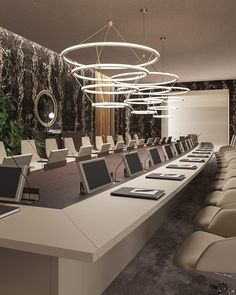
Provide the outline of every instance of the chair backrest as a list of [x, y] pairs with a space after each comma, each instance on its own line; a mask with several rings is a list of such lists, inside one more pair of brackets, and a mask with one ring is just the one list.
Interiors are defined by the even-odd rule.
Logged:
[[86, 146], [91, 145], [91, 142], [89, 137], [87, 136], [83, 137], [82, 138], [82, 146]]
[[102, 148], [103, 142], [102, 136], [96, 136], [95, 141], [96, 139], [96, 148], [99, 150]]
[[78, 153], [78, 157], [82, 157], [91, 155], [93, 147], [92, 145], [88, 145], [84, 146], [81, 146]]
[[115, 144], [112, 136], [110, 135], [108, 135], [107, 138], [107, 143], [110, 143], [111, 144], [111, 148], [115, 149], [113, 148], [115, 148]]
[[3, 158], [5, 158], [7, 156], [4, 144], [1, 140], [0, 142], [0, 163], [2, 163]]
[[45, 140], [45, 144], [46, 154], [49, 159], [50, 154], [52, 150], [58, 150], [58, 146], [55, 138], [48, 138], [46, 139]]
[[130, 135], [131, 134], [126, 134], [126, 143], [130, 142], [132, 139]]
[[137, 134], [135, 132], [134, 137], [135, 142], [136, 140], [136, 144], [138, 147], [139, 143], [139, 138]]
[[121, 135], [117, 135], [117, 141], [123, 141], [124, 142], [123, 136]]
[[33, 139], [29, 139], [27, 140], [21, 140], [21, 152], [22, 156], [24, 154], [30, 154], [34, 155], [32, 157], [32, 162], [36, 162], [41, 160], [39, 159], [41, 159], [39, 155], [36, 147], [35, 140]]
[[67, 137], [65, 138], [64, 139], [64, 145], [66, 149], [67, 147], [69, 151], [69, 155], [77, 156], [78, 154], [78, 153], [75, 147], [73, 138], [71, 137]]

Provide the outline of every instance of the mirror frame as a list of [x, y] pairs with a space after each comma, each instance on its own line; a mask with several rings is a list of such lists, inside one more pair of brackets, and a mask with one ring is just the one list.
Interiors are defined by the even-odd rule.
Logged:
[[[58, 114], [58, 105], [56, 100], [53, 94], [48, 90], [41, 90], [37, 95], [34, 100], [34, 109], [35, 115], [37, 119], [40, 123], [42, 126], [47, 127], [51, 127], [56, 121]], [[44, 122], [41, 118], [38, 111], [38, 106], [40, 98], [44, 95], [46, 95], [51, 98], [51, 99], [53, 103], [54, 114], [54, 118], [53, 118], [47, 123]]]

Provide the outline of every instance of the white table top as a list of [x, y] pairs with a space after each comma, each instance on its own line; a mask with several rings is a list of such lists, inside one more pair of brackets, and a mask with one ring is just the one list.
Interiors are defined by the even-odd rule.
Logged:
[[[165, 166], [171, 164], [169, 163], [150, 172], [183, 174], [187, 177], [182, 181], [158, 180], [144, 178], [148, 174], [143, 174], [127, 182], [111, 188], [73, 205], [61, 210], [45, 208], [22, 206], [20, 212], [7, 217], [0, 220], [0, 247], [4, 247], [48, 255], [90, 262], [94, 262], [146, 220], [192, 180], [204, 167], [210, 159], [210, 157], [205, 159], [205, 163], [189, 163], [199, 167], [195, 170], [191, 170], [169, 169]], [[151, 200], [120, 197], [114, 197], [110, 195], [111, 191], [115, 190], [123, 186], [160, 189], [165, 190], [165, 195], [157, 201]], [[182, 158], [187, 158], [186, 154], [170, 163], [173, 164], [187, 164], [178, 161]]]

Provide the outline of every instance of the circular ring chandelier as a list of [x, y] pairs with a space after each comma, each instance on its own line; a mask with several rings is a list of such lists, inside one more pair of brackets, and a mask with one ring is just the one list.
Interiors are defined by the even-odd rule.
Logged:
[[[92, 84], [86, 85], [81, 88], [83, 92], [94, 94], [102, 94], [100, 95], [107, 94], [130, 94], [136, 91], [138, 91], [138, 88], [134, 86], [130, 85], [129, 87], [122, 87], [122, 89], [120, 89], [120, 85], [119, 85], [112, 83], [102, 83], [98, 84]], [[96, 90], [96, 88], [98, 88], [103, 89], [104, 87], [117, 88], [118, 88], [117, 91], [113, 90]]]
[[98, 108], [103, 108], [107, 109], [116, 108], [122, 108], [130, 106], [126, 103], [116, 102], [99, 102], [97, 103], [92, 103], [92, 106]]
[[176, 106], [151, 106], [147, 108], [149, 109], [148, 110], [158, 111], [158, 110], [162, 111], [169, 110], [176, 110], [180, 108]]
[[[84, 80], [93, 81], [98, 82], [96, 81], [109, 82], [114, 82], [131, 81], [146, 77], [149, 72], [146, 68], [140, 66], [134, 65], [123, 64], [119, 64], [111, 63], [113, 64], [105, 63], [96, 63], [98, 64], [82, 65], [78, 66], [74, 68], [71, 72], [74, 76], [80, 79]], [[136, 71], [134, 72], [130, 72], [119, 74], [121, 75], [126, 76], [130, 76], [132, 77], [114, 79], [111, 77], [106, 78], [102, 77], [93, 77], [85, 76], [85, 75], [81, 73], [82, 74], [77, 73], [80, 71], [87, 70], [87, 69], [100, 70], [105, 70], [103, 69], [110, 70], [116, 70], [131, 69]]]
[[172, 102], [170, 103], [175, 102], [182, 102], [184, 101], [184, 97], [180, 96], [169, 96], [165, 97], [161, 97], [164, 99], [164, 103], [165, 103]]
[[[149, 71], [148, 76], [150, 77], [151, 75], [168, 77], [168, 81], [157, 82], [149, 83], [138, 83], [134, 85], [140, 87], [145, 87], [161, 85], [171, 84], [176, 82], [179, 78], [176, 74], [160, 72]], [[111, 76], [111, 80], [122, 77], [126, 75], [126, 73], [118, 74]], [[140, 77], [139, 80], [143, 79], [145, 77]]]
[[158, 99], [150, 98], [128, 98], [130, 99], [126, 99], [124, 102], [128, 104], [135, 105], [144, 105], [155, 104], [159, 104], [164, 102], [164, 100], [162, 99], [156, 98]]
[[61, 54], [62, 59], [68, 64], [72, 66], [81, 66], [82, 64], [78, 62], [74, 61], [67, 57], [68, 54], [72, 52], [79, 51], [82, 49], [89, 48], [93, 48], [97, 49], [100, 47], [124, 47], [132, 50], [137, 49], [143, 51], [143, 55], [151, 54], [150, 55], [150, 59], [144, 63], [136, 64], [137, 65], [141, 67], [146, 67], [153, 64], [159, 60], [160, 56], [159, 52], [156, 50], [150, 47], [138, 44], [133, 43], [121, 42], [94, 42], [90, 43], [87, 43], [75, 45], [67, 48], [62, 51]]
[[163, 95], [167, 95], [171, 97], [174, 96], [179, 96], [187, 93], [191, 90], [189, 88], [183, 87], [174, 86], [170, 86], [170, 92], [168, 94], [164, 93], [163, 94]]
[[135, 110], [131, 111], [131, 114], [144, 115], [152, 115], [156, 114], [156, 111], [148, 110]]
[[174, 116], [172, 115], [153, 115], [153, 118], [171, 118]]

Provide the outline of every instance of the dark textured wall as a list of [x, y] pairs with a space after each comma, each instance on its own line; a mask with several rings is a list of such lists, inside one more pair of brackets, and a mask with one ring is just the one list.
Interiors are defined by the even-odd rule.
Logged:
[[[17, 105], [16, 118], [19, 123], [26, 122], [31, 126], [40, 128], [37, 120], [34, 115], [34, 105], [33, 100], [40, 91], [44, 89], [49, 90], [55, 97], [58, 103], [59, 111], [57, 122], [64, 130], [81, 130], [83, 134], [87, 134], [93, 139], [95, 134], [95, 114], [90, 102], [83, 93], [78, 83], [70, 73], [68, 67], [62, 61], [59, 54], [15, 34], [0, 27], [0, 88], [4, 93], [8, 93], [12, 96], [17, 98]], [[89, 74], [94, 75], [91, 71]]]
[[[142, 138], [161, 136], [161, 121], [162, 120], [153, 118], [152, 115], [139, 115], [131, 114], [131, 109], [127, 108], [123, 109], [117, 109], [115, 112], [115, 133], [116, 135], [121, 134], [125, 138], [129, 133], [132, 137], [136, 133]], [[117, 101], [123, 101], [125, 98], [121, 96], [117, 98]], [[141, 107], [138, 108], [141, 109]]]

